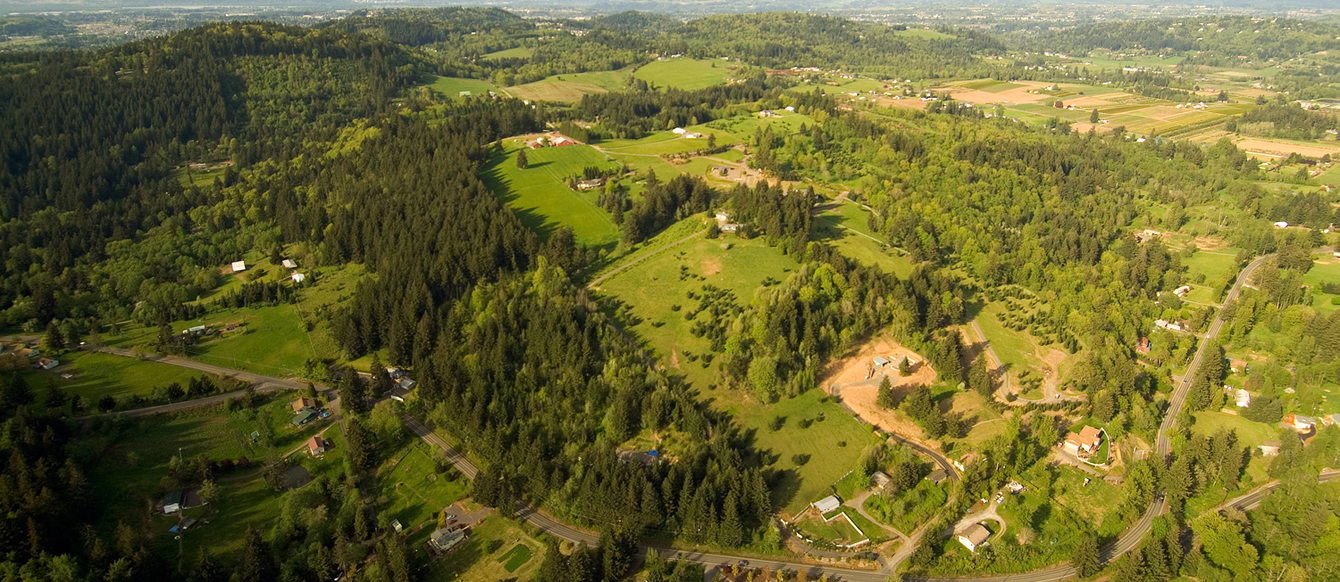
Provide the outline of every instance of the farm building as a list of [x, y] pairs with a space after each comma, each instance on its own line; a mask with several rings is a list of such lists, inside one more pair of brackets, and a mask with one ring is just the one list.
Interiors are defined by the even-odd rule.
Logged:
[[1280, 441], [1265, 441], [1257, 447], [1261, 451], [1262, 455], [1267, 457], [1271, 456], [1275, 456], [1279, 454], [1281, 445]]
[[314, 436], [307, 440], [307, 446], [309, 454], [314, 457], [324, 454], [328, 448], [328, 442], [319, 436]]
[[672, 129], [672, 133], [676, 134], [677, 135], [683, 135], [687, 132], [684, 128], [680, 127], [675, 127], [677, 128]]
[[594, 179], [577, 181], [576, 185], [578, 190], [585, 191], [602, 187], [604, 184], [603, 178], [596, 178]]
[[872, 359], [872, 365], [877, 368], [882, 367], [889, 365], [892, 361], [888, 358], [883, 356], [878, 356]]
[[291, 259], [283, 259], [281, 263], [282, 266], [289, 269], [293, 269], [297, 268], [296, 262]]
[[836, 509], [841, 506], [841, 501], [836, 496], [831, 495], [813, 503], [812, 506], [822, 514], [827, 513]]
[[979, 523], [972, 526], [958, 533], [957, 538], [960, 543], [970, 551], [975, 553], [978, 548], [985, 545], [990, 536], [990, 531]]
[[1070, 432], [1063, 444], [1063, 449], [1068, 452], [1077, 456], [1082, 454], [1086, 456], [1098, 450], [1102, 439], [1102, 434], [1099, 429], [1089, 426], [1084, 426], [1079, 433]]
[[231, 269], [233, 273], [246, 271], [248, 267], [247, 266], [244, 260], [240, 260], [231, 263]]
[[1179, 287], [1174, 290], [1174, 294], [1179, 297], [1185, 297], [1192, 289], [1189, 285], [1184, 285]]

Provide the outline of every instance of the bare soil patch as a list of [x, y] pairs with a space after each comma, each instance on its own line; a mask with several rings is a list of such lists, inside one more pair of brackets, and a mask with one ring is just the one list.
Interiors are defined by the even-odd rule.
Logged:
[[[938, 376], [922, 356], [887, 337], [878, 337], [858, 349], [855, 353], [830, 365], [821, 384], [829, 394], [835, 394], [863, 420], [886, 431], [918, 438], [925, 438], [921, 428], [893, 410], [880, 407], [877, 403], [879, 383], [887, 376], [894, 387], [895, 401], [899, 401], [915, 386], [932, 384]], [[879, 368], [873, 367], [872, 360], [876, 357], [884, 357], [896, 362], [903, 355], [916, 362], [908, 376], [902, 376], [892, 364]]]
[[1260, 157], [1283, 158], [1295, 153], [1308, 157], [1319, 158], [1328, 154], [1333, 156], [1340, 155], [1340, 146], [1335, 146], [1320, 144], [1303, 144], [1257, 138], [1240, 138], [1235, 143], [1240, 149], [1248, 154]]
[[702, 259], [701, 264], [701, 269], [704, 277], [709, 277], [719, 273], [722, 271], [722, 265], [719, 259], [712, 257]]

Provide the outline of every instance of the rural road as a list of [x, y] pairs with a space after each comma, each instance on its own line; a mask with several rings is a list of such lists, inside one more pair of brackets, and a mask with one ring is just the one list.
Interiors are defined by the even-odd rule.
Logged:
[[[254, 388], [254, 393], [263, 394], [284, 390], [295, 390], [306, 389], [307, 383], [288, 379], [277, 378], [203, 363], [185, 358], [175, 356], [149, 355], [140, 356], [128, 349], [103, 346], [82, 348], [91, 351], [124, 357], [144, 360], [196, 370], [219, 376], [233, 378], [250, 383]], [[105, 413], [87, 416], [80, 418], [111, 417], [135, 418], [177, 412], [220, 404], [230, 399], [242, 396], [246, 390], [239, 390], [206, 397], [160, 405]]]

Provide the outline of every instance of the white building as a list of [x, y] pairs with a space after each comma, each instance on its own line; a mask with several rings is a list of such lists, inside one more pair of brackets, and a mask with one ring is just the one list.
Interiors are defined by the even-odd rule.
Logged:
[[834, 510], [841, 506], [840, 500], [833, 494], [811, 504], [813, 507], [822, 514], [824, 514]]
[[240, 260], [231, 263], [231, 268], [233, 272], [242, 272], [248, 269], [245, 261]]

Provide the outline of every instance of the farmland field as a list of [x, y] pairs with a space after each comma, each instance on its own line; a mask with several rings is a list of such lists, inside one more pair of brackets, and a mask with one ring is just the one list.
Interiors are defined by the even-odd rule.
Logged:
[[830, 243], [844, 255], [866, 265], [875, 266], [904, 278], [910, 274], [913, 268], [913, 264], [910, 258], [886, 243], [882, 237], [871, 232], [868, 227], [869, 212], [857, 204], [846, 202], [815, 216], [812, 238]]
[[1340, 307], [1332, 301], [1340, 295], [1324, 293], [1319, 287], [1323, 282], [1335, 283], [1340, 282], [1340, 258], [1324, 255], [1315, 255], [1314, 260], [1314, 265], [1302, 278], [1303, 283], [1311, 287], [1313, 296], [1312, 307], [1322, 314], [1329, 314]]
[[[53, 371], [36, 371], [25, 373], [31, 386], [44, 386], [48, 378], [68, 395], [79, 395], [89, 407], [104, 396], [111, 396], [120, 401], [133, 396], [149, 396], [156, 387], [164, 387], [175, 382], [185, 388], [191, 379], [206, 375], [198, 371], [171, 365], [93, 352], [69, 352], [58, 356], [63, 365]], [[73, 374], [73, 378], [65, 379], [59, 376], [65, 373]]]
[[479, 95], [498, 90], [492, 83], [484, 80], [464, 78], [436, 76], [428, 86], [433, 91], [448, 99], [460, 99], [466, 97], [461, 92], [468, 92], [468, 95]]
[[[783, 280], [789, 271], [799, 266], [793, 259], [760, 239], [740, 239], [728, 234], [717, 239], [697, 238], [650, 257], [601, 283], [602, 293], [628, 305], [634, 319], [631, 331], [646, 339], [665, 363], [676, 373], [682, 373], [697, 387], [704, 388], [716, 378], [716, 363], [708, 340], [691, 334], [692, 323], [684, 318], [697, 303], [686, 295], [709, 284], [733, 292], [739, 306], [747, 305], [766, 277]], [[691, 216], [682, 222], [705, 220], [702, 216]]]
[[724, 61], [703, 59], [675, 58], [668, 60], [660, 60], [649, 63], [639, 68], [634, 72], [634, 76], [660, 88], [674, 88], [686, 90], [696, 90], [724, 83], [734, 68], [739, 66]]
[[[879, 440], [870, 427], [854, 417], [820, 390], [815, 389], [795, 397], [768, 404], [759, 403], [739, 393], [719, 391], [704, 393], [709, 397], [720, 394], [721, 398], [713, 405], [732, 414], [746, 434], [752, 434], [756, 447], [772, 461], [767, 468], [780, 471], [780, 480], [774, 488], [774, 505], [788, 515], [795, 515], [809, 504], [833, 492], [831, 486], [856, 467], [864, 450]], [[773, 430], [772, 423], [779, 417], [786, 419], [778, 430]]]
[[516, 98], [542, 101], [573, 102], [579, 101], [584, 95], [623, 90], [626, 86], [629, 73], [627, 69], [616, 71], [602, 71], [556, 75], [539, 81], [508, 87], [506, 92]]
[[618, 166], [598, 151], [586, 145], [525, 149], [529, 164], [527, 169], [519, 169], [516, 163], [518, 152], [527, 147], [520, 139], [504, 140], [503, 154], [494, 153], [484, 170], [484, 182], [509, 206], [516, 212], [525, 225], [546, 236], [562, 225], [571, 227], [579, 243], [594, 246], [611, 246], [619, 240], [618, 229], [605, 211], [596, 205], [597, 191], [576, 192], [565, 183], [567, 179], [581, 174], [585, 167], [592, 166], [604, 169]]
[[528, 58], [532, 56], [534, 50], [528, 47], [516, 47], [486, 54], [482, 58], [486, 60], [494, 60], [508, 58]]

